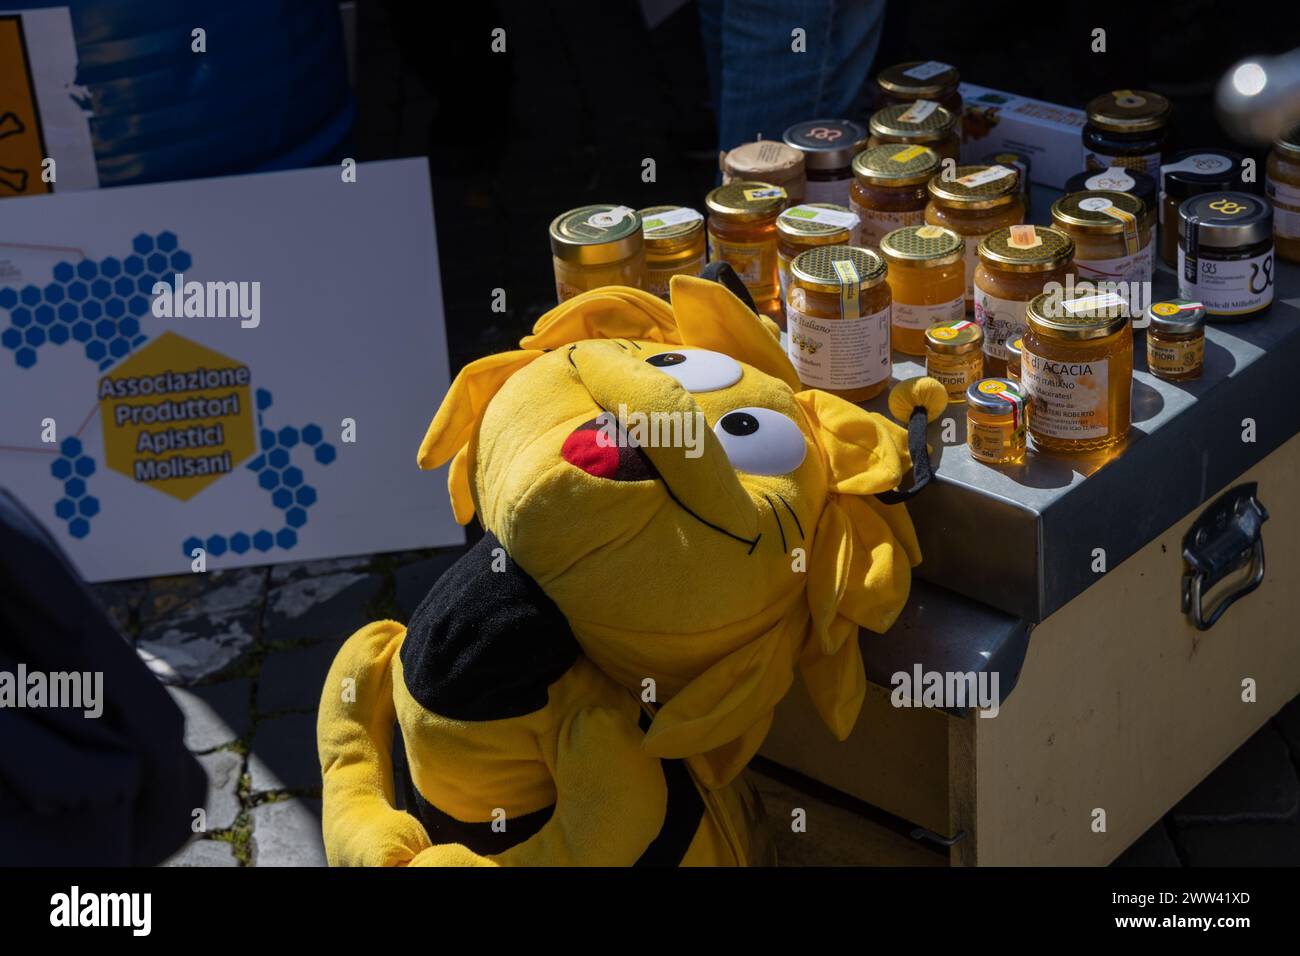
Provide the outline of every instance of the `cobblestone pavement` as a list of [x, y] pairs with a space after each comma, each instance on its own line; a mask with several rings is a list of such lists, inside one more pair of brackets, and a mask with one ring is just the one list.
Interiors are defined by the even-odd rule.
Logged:
[[[342, 640], [363, 624], [382, 617], [406, 621], [433, 582], [459, 556], [461, 548], [312, 562], [94, 586], [102, 602], [169, 690], [186, 715], [186, 743], [202, 763], [210, 779], [206, 834], [175, 855], [168, 866], [267, 866], [324, 865], [320, 831], [320, 776], [315, 744], [315, 715], [326, 672]], [[1297, 698], [1138, 840], [1117, 862], [1117, 866], [1296, 865], [1300, 860], [1300, 702]], [[783, 862], [829, 864], [883, 859], [932, 865], [938, 858], [882, 836], [840, 809], [821, 807], [845, 841], [836, 853], [815, 841], [785, 840], [780, 847]], [[770, 808], [791, 797], [766, 778], [756, 781]]]

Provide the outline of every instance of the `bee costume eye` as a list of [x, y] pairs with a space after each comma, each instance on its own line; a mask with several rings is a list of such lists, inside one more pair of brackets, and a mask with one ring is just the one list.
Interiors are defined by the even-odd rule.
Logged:
[[727, 388], [740, 380], [743, 373], [739, 363], [727, 355], [703, 349], [685, 349], [680, 351], [658, 353], [647, 358], [646, 363], [664, 372], [678, 381], [684, 388], [693, 393], [707, 392]]
[[723, 415], [717, 423], [714, 430], [733, 467], [742, 472], [760, 475], [781, 475], [794, 471], [803, 461], [806, 454], [806, 442], [801, 431], [793, 421], [781, 413], [763, 407], [748, 407], [734, 410]]

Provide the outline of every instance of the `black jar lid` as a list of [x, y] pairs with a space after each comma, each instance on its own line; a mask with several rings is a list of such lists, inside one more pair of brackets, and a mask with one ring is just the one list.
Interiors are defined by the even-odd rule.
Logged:
[[1241, 171], [1244, 158], [1240, 153], [1219, 149], [1193, 149], [1179, 152], [1169, 162], [1162, 165], [1162, 175], [1165, 193], [1180, 200], [1209, 191], [1227, 191], [1242, 190]]
[[803, 154], [806, 167], [811, 170], [836, 170], [850, 168], [853, 158], [866, 146], [867, 130], [861, 125], [849, 119], [826, 118], [806, 121], [791, 126], [784, 132], [783, 139], [785, 144], [798, 150]]
[[1094, 170], [1077, 173], [1067, 181], [1064, 192], [1068, 194], [1076, 192], [1101, 190], [1124, 192], [1141, 199], [1146, 209], [1150, 211], [1156, 208], [1156, 186], [1155, 179], [1145, 173], [1125, 167], [1113, 167], [1105, 170]]
[[1269, 203], [1249, 193], [1227, 191], [1205, 193], [1184, 200], [1180, 205], [1178, 232], [1181, 241], [1186, 239], [1190, 223], [1195, 219], [1196, 247], [1201, 248], [1232, 249], [1249, 247], [1273, 238], [1273, 210]]

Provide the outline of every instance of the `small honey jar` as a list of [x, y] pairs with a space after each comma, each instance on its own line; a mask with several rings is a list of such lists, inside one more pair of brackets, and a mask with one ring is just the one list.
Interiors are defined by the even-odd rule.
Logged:
[[1014, 168], [1005, 166], [966, 165], [956, 167], [950, 180], [941, 174], [931, 178], [927, 185], [929, 200], [925, 210], [925, 223], [949, 228], [966, 239], [965, 260], [965, 306], [968, 314], [974, 311], [974, 275], [979, 262], [978, 247], [983, 238], [996, 230], [1023, 223], [1026, 211], [1021, 196], [1018, 173]]
[[640, 209], [645, 247], [644, 289], [667, 300], [669, 296], [669, 284], [673, 275], [699, 276], [706, 263], [706, 242], [703, 216], [697, 211], [688, 207], [664, 205]]
[[925, 333], [926, 375], [940, 382], [947, 390], [949, 403], [959, 404], [966, 401], [968, 388], [983, 377], [982, 343], [983, 331], [979, 325], [965, 318], [934, 323]]
[[869, 146], [893, 143], [928, 146], [941, 156], [959, 163], [960, 143], [958, 132], [958, 116], [936, 102], [929, 100], [919, 100], [906, 104], [896, 104], [885, 107], [873, 114], [869, 122], [870, 133]]
[[938, 61], [909, 61], [883, 69], [876, 79], [877, 98], [881, 106], [899, 103], [906, 104], [919, 100], [928, 100], [938, 102], [956, 116], [962, 116], [963, 102], [959, 87], [960, 75], [957, 67]]
[[757, 181], [737, 180], [714, 189], [705, 197], [709, 215], [707, 226], [710, 261], [727, 261], [747, 288], [759, 311], [770, 316], [780, 316], [782, 310], [777, 264], [777, 217], [786, 204], [787, 195], [781, 187]]
[[1167, 137], [1171, 108], [1170, 100], [1160, 94], [1143, 90], [1121, 89], [1097, 96], [1087, 104], [1087, 121], [1082, 131], [1085, 169], [1102, 170], [1118, 166], [1132, 168], [1154, 177], [1160, 174], [1161, 158]]
[[886, 281], [886, 262], [876, 253], [856, 246], [823, 246], [802, 253], [792, 261], [787, 312], [787, 352], [803, 386], [819, 388], [854, 402], [866, 401], [884, 391], [891, 375], [890, 330], [891, 289]]
[[1023, 337], [1017, 335], [1014, 340], [1010, 340], [1006, 343], [1007, 359], [1007, 378], [1014, 382], [1019, 382], [1021, 377], [1021, 368], [1023, 345]]
[[897, 351], [912, 355], [926, 355], [926, 332], [935, 322], [949, 322], [964, 317], [964, 240], [953, 231], [937, 226], [915, 225], [892, 231], [881, 240], [880, 251], [887, 263], [889, 284], [893, 301], [891, 320], [892, 347]]
[[784, 144], [802, 153], [806, 175], [805, 201], [812, 203], [832, 203], [847, 207], [849, 190], [853, 181], [852, 160], [866, 145], [867, 133], [859, 123], [845, 119], [818, 119], [798, 123], [788, 128], [783, 135]]
[[793, 205], [781, 213], [777, 220], [778, 246], [778, 270], [783, 304], [788, 296], [790, 262], [803, 251], [823, 245], [853, 245], [860, 218], [844, 207], [829, 203]]
[[1181, 299], [1174, 299], [1153, 304], [1148, 311], [1149, 321], [1146, 333], [1148, 371], [1160, 378], [1169, 381], [1182, 381], [1198, 378], [1202, 372], [1204, 357], [1206, 309], [1203, 303]]
[[722, 185], [739, 180], [763, 182], [785, 188], [789, 205], [803, 202], [806, 185], [806, 173], [803, 153], [782, 142], [760, 139], [740, 145], [721, 155]]
[[1018, 384], [1002, 378], [987, 378], [971, 384], [966, 392], [967, 414], [967, 442], [972, 458], [990, 464], [1001, 465], [1019, 463], [1026, 454], [1026, 424], [1028, 400]]
[[563, 302], [583, 292], [609, 285], [619, 285], [642, 288], [644, 281], [645, 253], [641, 219], [637, 212], [629, 207], [609, 204], [597, 204], [573, 209], [552, 220], [549, 231], [558, 302]]

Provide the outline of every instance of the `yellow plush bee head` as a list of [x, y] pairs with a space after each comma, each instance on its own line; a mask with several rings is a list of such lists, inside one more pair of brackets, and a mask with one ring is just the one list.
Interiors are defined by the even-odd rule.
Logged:
[[845, 737], [856, 718], [866, 686], [856, 638], [859, 626], [883, 632], [907, 599], [911, 567], [921, 557], [904, 506], [883, 506], [872, 496], [895, 488], [910, 466], [903, 429], [821, 390], [802, 390], [769, 320], [760, 319], [721, 284], [680, 276], [672, 280], [672, 306], [640, 290], [612, 286], [578, 296], [543, 316], [518, 350], [476, 360], [458, 375], [419, 449], [421, 468], [451, 462], [449, 485], [457, 520], [468, 523], [474, 513], [565, 614], [586, 654], [612, 678], [660, 704], [646, 742], [659, 756], [692, 758], [706, 783], [728, 781], [756, 750], [797, 665], [831, 731]]

